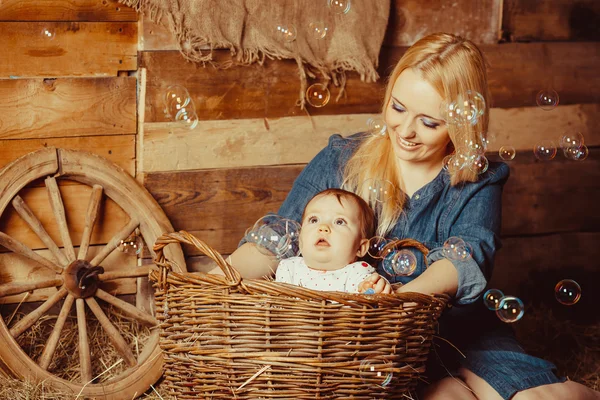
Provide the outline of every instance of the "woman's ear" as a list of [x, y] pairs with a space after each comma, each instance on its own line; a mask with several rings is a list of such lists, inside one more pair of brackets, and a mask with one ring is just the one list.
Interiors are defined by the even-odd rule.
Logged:
[[359, 257], [363, 257], [367, 252], [369, 248], [370, 241], [367, 239], [362, 239], [359, 245], [359, 246], [357, 253], [358, 258]]

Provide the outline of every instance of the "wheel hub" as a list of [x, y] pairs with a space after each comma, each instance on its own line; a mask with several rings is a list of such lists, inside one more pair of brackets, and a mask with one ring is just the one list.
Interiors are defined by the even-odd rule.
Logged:
[[77, 298], [85, 298], [93, 296], [98, 288], [100, 281], [98, 277], [99, 274], [104, 273], [104, 268], [100, 266], [95, 267], [85, 260], [76, 260], [67, 266], [64, 272], [65, 280], [65, 285], [69, 292]]

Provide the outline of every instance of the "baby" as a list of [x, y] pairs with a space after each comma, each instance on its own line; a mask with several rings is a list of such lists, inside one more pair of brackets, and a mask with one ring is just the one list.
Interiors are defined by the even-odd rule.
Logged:
[[327, 189], [317, 194], [309, 201], [304, 210], [299, 240], [299, 247], [302, 256], [284, 259], [279, 263], [276, 273], [276, 281], [289, 283], [311, 289], [327, 291], [338, 291], [356, 293], [391, 293], [391, 287], [388, 281], [376, 273], [374, 268], [365, 262], [356, 260], [365, 255], [369, 247], [369, 238], [373, 235], [375, 227], [375, 219], [373, 211], [363, 199], [353, 193], [339, 189]]

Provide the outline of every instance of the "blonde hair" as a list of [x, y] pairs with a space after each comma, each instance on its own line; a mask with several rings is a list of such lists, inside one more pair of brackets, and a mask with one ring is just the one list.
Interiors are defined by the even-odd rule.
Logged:
[[[448, 148], [448, 154], [462, 150], [465, 146], [474, 145], [484, 146], [482, 141], [487, 130], [489, 119], [489, 94], [484, 56], [472, 42], [455, 35], [443, 33], [435, 33], [422, 38], [410, 47], [400, 60], [389, 77], [382, 109], [384, 115], [389, 104], [393, 87], [400, 74], [405, 70], [411, 68], [420, 72], [424, 79], [433, 86], [448, 104], [469, 91], [476, 92], [482, 95], [485, 101], [485, 108], [482, 115], [472, 124], [465, 125], [447, 124], [448, 132], [451, 142]], [[375, 211], [378, 218], [377, 234], [383, 236], [392, 229], [398, 220], [404, 206], [405, 196], [399, 187], [400, 179], [389, 134], [384, 136], [372, 136], [365, 139], [346, 164], [344, 171], [343, 188], [355, 192], [368, 202]], [[369, 189], [361, 184], [370, 179], [382, 182], [389, 181], [395, 186], [396, 190], [386, 202], [378, 202], [370, 196]], [[478, 174], [468, 167], [456, 170], [450, 170], [451, 185], [476, 181]]]

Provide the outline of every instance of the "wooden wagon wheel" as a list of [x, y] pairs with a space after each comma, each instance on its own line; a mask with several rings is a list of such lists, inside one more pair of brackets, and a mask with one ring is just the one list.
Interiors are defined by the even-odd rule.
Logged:
[[[147, 277], [152, 265], [143, 265], [136, 259], [132, 265], [118, 265], [105, 272], [100, 268], [107, 257], [124, 257], [114, 250], [134, 232], [139, 232], [153, 257], [152, 245], [162, 233], [174, 230], [160, 207], [147, 191], [122, 169], [102, 158], [88, 153], [63, 149], [47, 148], [22, 157], [5, 167], [0, 173], [0, 218], [5, 216], [9, 204], [42, 242], [48, 256], [42, 255], [15, 237], [0, 231], [0, 245], [12, 252], [7, 254], [17, 260], [16, 265], [0, 265], [0, 269], [19, 268], [19, 262], [36, 265], [35, 271], [44, 272], [38, 276], [34, 273], [21, 280], [6, 279], [11, 273], [0, 272], [0, 300], [13, 296], [37, 298], [41, 304], [18, 319], [0, 318], [0, 369], [20, 378], [42, 382], [87, 397], [97, 396], [103, 399], [130, 399], [145, 392], [161, 376], [163, 359], [158, 344], [159, 334], [153, 308], [153, 291], [148, 289], [140, 300], [140, 285], [148, 285]], [[105, 370], [106, 366], [95, 366], [96, 358], [90, 351], [89, 327], [93, 322], [109, 340], [115, 353], [122, 361], [119, 374], [104, 381], [96, 376], [97, 371]], [[67, 319], [75, 328], [74, 350], [77, 379], [73, 381], [62, 377], [54, 370], [49, 369], [57, 348], [61, 346], [64, 326]], [[54, 224], [55, 240], [35, 212], [35, 204], [29, 205], [20, 194], [27, 190], [26, 185], [41, 181], [46, 188]], [[120, 227], [108, 234], [107, 244], [103, 246], [90, 246], [94, 231], [95, 222], [101, 218], [107, 202], [116, 203], [129, 218], [119, 221]], [[66, 215], [62, 192], [68, 187], [71, 180], [88, 185], [79, 187], [87, 190], [91, 189], [87, 211], [80, 216]], [[55, 321], [52, 328], [47, 330], [43, 345], [35, 356], [27, 353], [18, 338], [51, 313], [55, 313], [48, 320]], [[125, 324], [142, 324], [150, 327], [146, 342], [138, 352], [132, 350], [138, 343], [133, 344], [124, 337], [119, 324], [115, 325], [108, 316], [109, 308], [125, 318]], [[106, 288], [115, 286], [116, 282], [132, 282], [138, 285], [137, 300], [126, 299]], [[185, 272], [185, 259], [180, 246], [170, 246], [168, 258], [175, 261], [173, 269]], [[73, 244], [69, 228], [77, 217], [83, 227], [78, 249]], [[58, 235], [62, 243], [61, 249], [57, 244]], [[144, 311], [144, 303], [151, 308]], [[60, 188], [56, 182], [64, 181]]]

